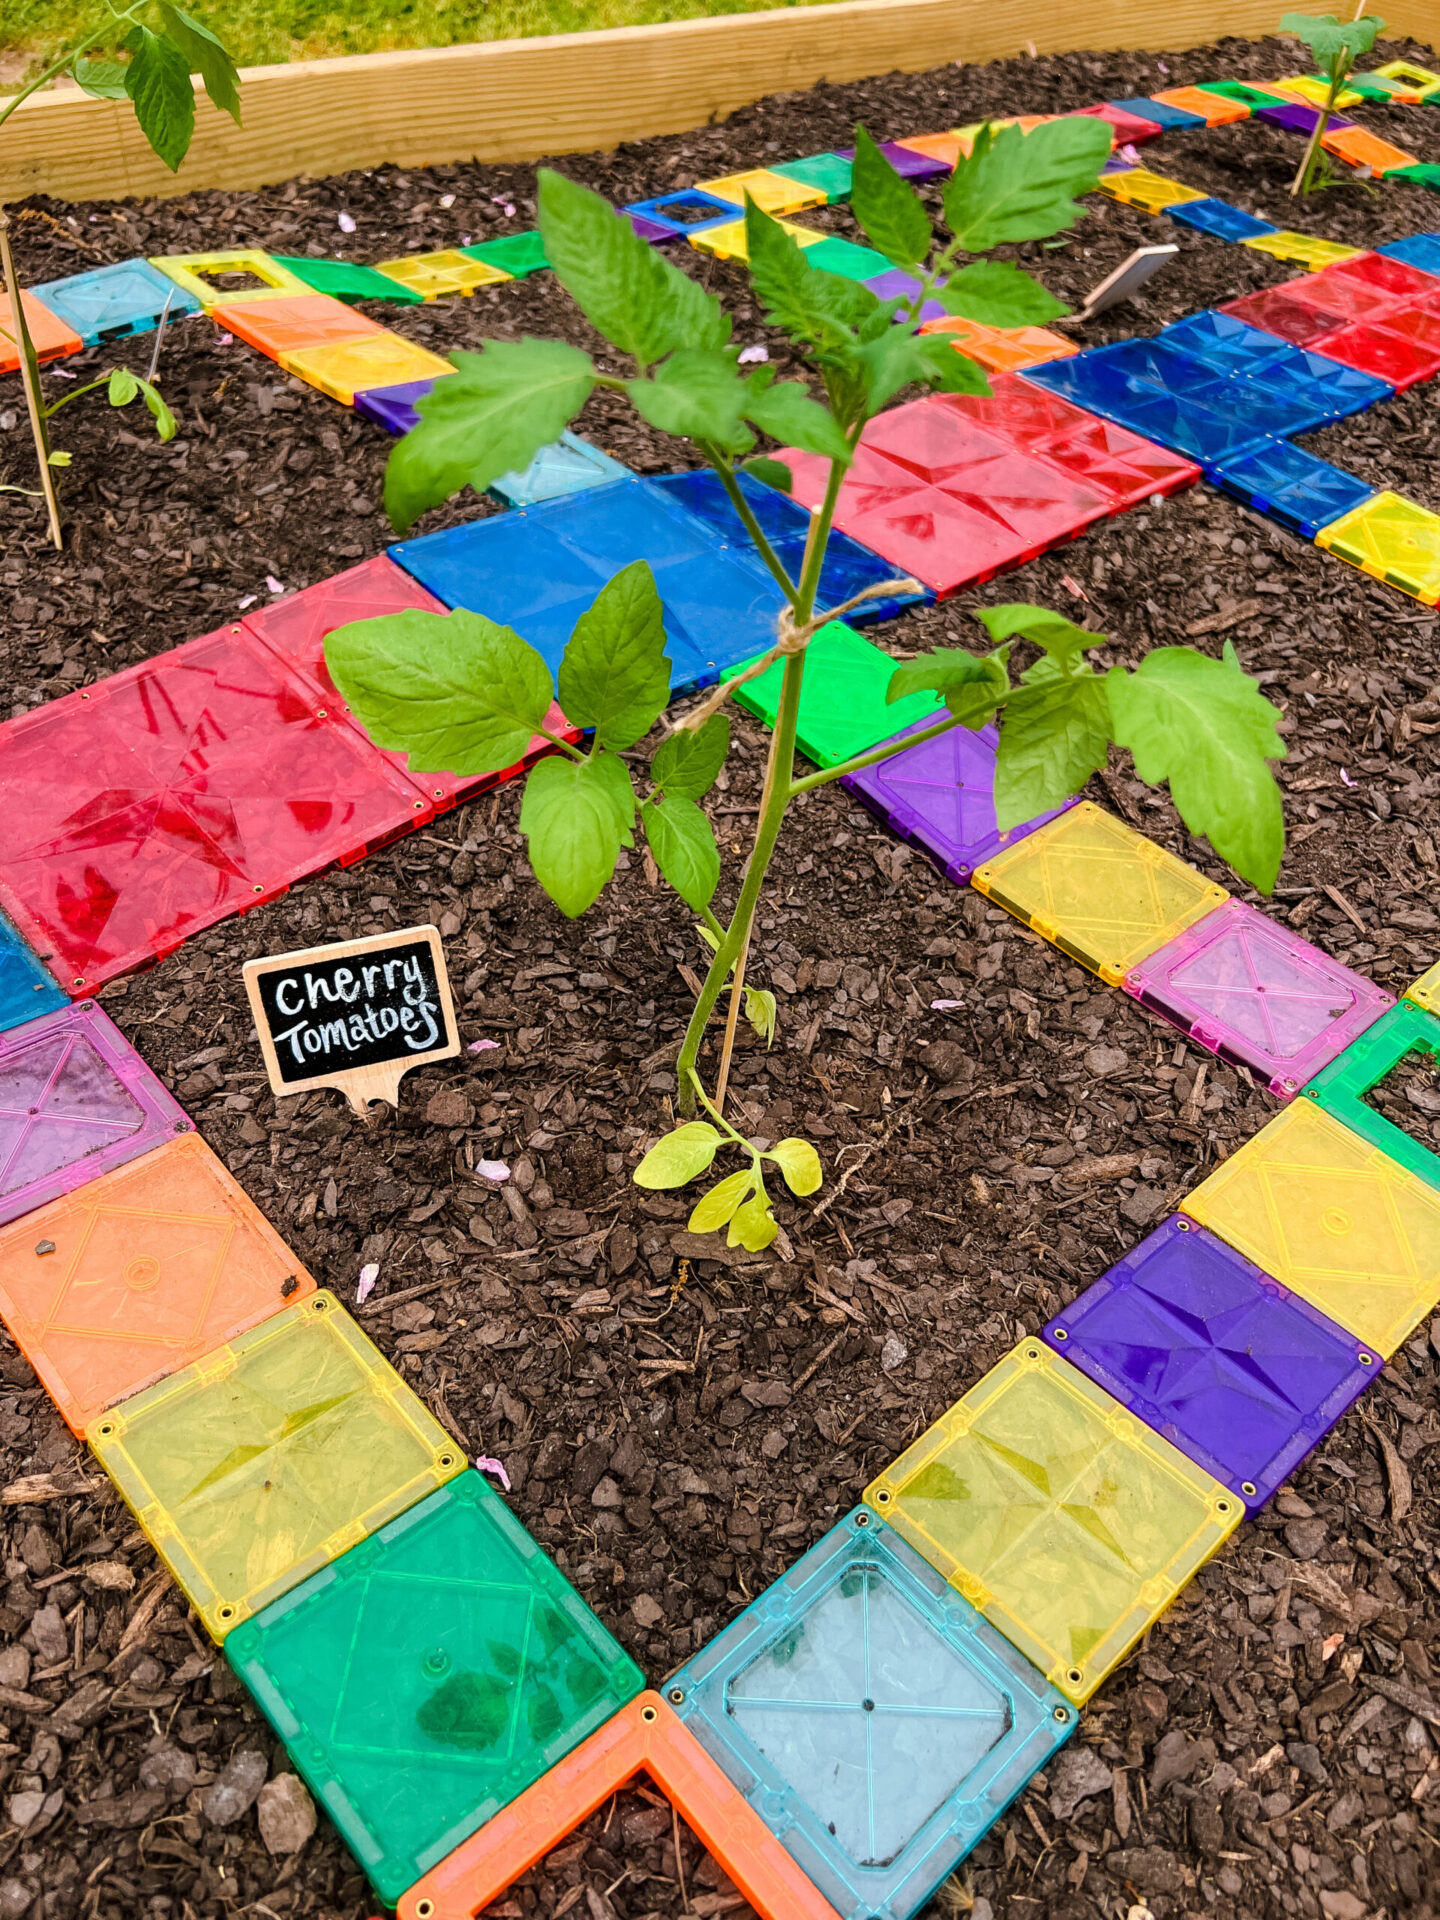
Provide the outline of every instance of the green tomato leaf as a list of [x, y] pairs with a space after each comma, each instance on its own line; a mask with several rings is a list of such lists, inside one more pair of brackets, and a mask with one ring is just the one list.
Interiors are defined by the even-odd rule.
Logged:
[[424, 511], [445, 501], [468, 484], [481, 492], [503, 474], [524, 469], [539, 450], [553, 442], [584, 404], [595, 383], [595, 371], [588, 355], [562, 342], [527, 339], [515, 342], [487, 341], [481, 353], [457, 352], [452, 357], [456, 373], [440, 379], [418, 404], [419, 424], [402, 438], [389, 457], [385, 478], [385, 504], [392, 524], [402, 535]]
[[1335, 15], [1311, 16], [1288, 12], [1280, 21], [1280, 32], [1298, 37], [1308, 48], [1319, 62], [1334, 70], [1333, 64], [1339, 55], [1342, 71], [1360, 55], [1370, 51], [1386, 23], [1380, 17], [1367, 15], [1342, 23]]
[[851, 208], [868, 240], [897, 267], [914, 267], [927, 259], [934, 241], [930, 217], [912, 188], [902, 179], [862, 125], [857, 125], [852, 180]]
[[1024, 603], [1010, 603], [995, 607], [974, 609], [974, 614], [994, 641], [1001, 642], [1018, 636], [1037, 646], [1065, 672], [1073, 671], [1086, 651], [1107, 644], [1107, 636], [1089, 631], [1051, 610]]
[[[775, 440], [850, 466], [852, 457], [848, 441], [829, 409], [815, 401], [801, 382], [781, 381], [749, 394], [744, 409], [747, 418]], [[790, 470], [781, 468], [788, 478]]]
[[177, 171], [192, 139], [195, 114], [194, 92], [188, 60], [175, 44], [137, 23], [124, 41], [132, 56], [126, 71], [126, 88], [142, 132], [159, 159], [171, 172]]
[[557, 695], [569, 721], [583, 729], [593, 729], [601, 746], [625, 750], [645, 735], [669, 702], [670, 662], [666, 654], [663, 609], [648, 562], [636, 560], [612, 578], [578, 620], [560, 663]]
[[733, 352], [681, 348], [672, 353], [657, 369], [653, 377], [629, 380], [626, 390], [640, 415], [659, 430], [674, 436], [714, 442], [724, 448], [732, 448], [744, 434], [740, 417], [750, 398], [744, 378], [738, 373]]
[[817, 1151], [811, 1143], [800, 1137], [790, 1137], [777, 1142], [766, 1157], [777, 1162], [792, 1193], [800, 1197], [805, 1197], [817, 1191], [822, 1183], [823, 1175], [822, 1165]]
[[1030, 275], [1011, 263], [981, 260], [958, 270], [935, 294], [948, 313], [1001, 329], [1043, 324], [1071, 311]]
[[1086, 670], [1066, 679], [1055, 673], [1014, 690], [1002, 713], [995, 779], [996, 823], [1002, 833], [1062, 804], [1106, 763], [1111, 721], [1106, 679]]
[[692, 1232], [713, 1232], [731, 1220], [737, 1210], [757, 1183], [756, 1169], [752, 1166], [731, 1175], [719, 1183], [696, 1204], [687, 1223], [687, 1229]]
[[802, 250], [777, 222], [746, 197], [748, 268], [752, 285], [769, 321], [799, 345], [815, 344], [835, 353], [852, 340], [853, 330], [882, 308], [875, 295], [861, 283], [809, 267]]
[[621, 846], [629, 844], [634, 803], [624, 762], [598, 748], [580, 762], [557, 754], [538, 761], [527, 777], [519, 828], [526, 835], [531, 866], [542, 888], [568, 918], [576, 918], [592, 904], [612, 875]]
[[698, 1121], [684, 1124], [662, 1138], [642, 1159], [632, 1177], [635, 1184], [652, 1189], [662, 1189], [682, 1186], [710, 1167], [723, 1136], [708, 1122]]
[[651, 780], [669, 797], [678, 797], [698, 801], [710, 790], [727, 757], [730, 743], [730, 720], [724, 712], [716, 712], [697, 730], [679, 729], [664, 739], [653, 756], [650, 769]]
[[922, 365], [921, 377], [943, 392], [964, 393], [989, 396], [991, 389], [988, 375], [984, 368], [957, 348], [953, 340], [942, 334], [916, 336], [915, 343]]
[[520, 760], [544, 721], [554, 696], [550, 671], [541, 656], [513, 631], [465, 609], [442, 615], [416, 609], [342, 626], [327, 635], [323, 651], [332, 678], [355, 717], [378, 746], [407, 753], [414, 771], [448, 770], [469, 775], [505, 770]]
[[1233, 646], [1227, 641], [1221, 661], [1184, 647], [1155, 649], [1132, 673], [1117, 667], [1107, 676], [1116, 742], [1131, 751], [1141, 780], [1153, 785], [1167, 780], [1177, 809], [1190, 832], [1207, 837], [1219, 856], [1264, 894], [1272, 893], [1285, 847], [1282, 796], [1266, 762], [1286, 757], [1286, 748], [1276, 729], [1280, 714], [1241, 667]]
[[118, 366], [110, 372], [107, 391], [107, 396], [110, 406], [117, 408], [127, 405], [136, 397], [140, 389], [138, 380], [131, 370], [122, 366]]
[[727, 1235], [727, 1247], [742, 1246], [751, 1252], [761, 1252], [777, 1238], [778, 1227], [770, 1210], [770, 1202], [761, 1187], [736, 1210], [730, 1220]]
[[1073, 116], [1050, 121], [1025, 132], [1017, 125], [980, 129], [969, 157], [962, 157], [944, 189], [944, 207], [949, 228], [962, 250], [972, 254], [988, 252], [1000, 244], [1045, 238], [1074, 226], [1083, 212], [1076, 199], [1095, 188], [1101, 168], [1111, 152], [1111, 128], [1095, 118]]
[[189, 71], [200, 73], [207, 95], [215, 106], [240, 124], [239, 73], [231, 56], [220, 40], [204, 25], [167, 0], [160, 0], [159, 10], [165, 34], [185, 59]]
[[1010, 687], [1005, 656], [976, 656], [961, 649], [935, 648], [897, 667], [889, 682], [885, 699], [890, 705], [912, 693], [926, 689], [940, 695], [948, 710], [973, 730], [987, 723]]
[[778, 1009], [775, 995], [768, 990], [754, 988], [747, 985], [744, 989], [745, 1011], [747, 1020], [759, 1038], [765, 1041], [768, 1050], [772, 1044], [777, 1025]]
[[787, 494], [793, 493], [793, 473], [789, 466], [777, 460], [764, 456], [756, 456], [743, 461], [740, 470], [750, 474], [762, 483]]
[[544, 167], [539, 172], [538, 216], [545, 253], [561, 282], [603, 338], [647, 368], [679, 348], [719, 351], [729, 339], [730, 323], [716, 298], [663, 257], [663, 251], [640, 239], [628, 219], [597, 193]]
[[91, 97], [109, 99], [125, 99], [128, 93], [126, 80], [127, 70], [123, 63], [105, 60], [92, 60], [80, 55], [73, 63], [72, 73], [78, 86]]
[[646, 836], [659, 871], [687, 905], [697, 912], [707, 908], [718, 885], [720, 862], [717, 844], [707, 816], [694, 800], [668, 795], [657, 801], [644, 801], [639, 809]]

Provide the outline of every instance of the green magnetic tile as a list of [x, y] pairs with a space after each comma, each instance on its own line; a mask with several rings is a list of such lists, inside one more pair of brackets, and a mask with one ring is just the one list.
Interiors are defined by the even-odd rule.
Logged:
[[[277, 265], [287, 270], [312, 289], [348, 303], [366, 299], [377, 299], [410, 305], [423, 303], [423, 297], [364, 264], [343, 260], [320, 258], [272, 256]], [[238, 295], [231, 297], [238, 302], [246, 296]]]
[[1214, 93], [1248, 107], [1253, 111], [1285, 103], [1287, 97], [1277, 89], [1269, 89], [1251, 86], [1243, 82], [1232, 79], [1196, 83], [1201, 91]]
[[[879, 744], [912, 724], [930, 717], [944, 718], [945, 710], [932, 692], [918, 692], [886, 705], [886, 690], [899, 662], [837, 620], [819, 629], [810, 641], [800, 699], [797, 732], [797, 746], [819, 767], [832, 767]], [[742, 686], [735, 695], [735, 701], [773, 728], [775, 722], [784, 668], [784, 660], [777, 660], [761, 675]], [[746, 668], [742, 665], [724, 671], [722, 679], [733, 679]]]
[[1440, 193], [1440, 164], [1432, 163], [1420, 163], [1415, 165], [1392, 169], [1385, 177], [1390, 180], [1401, 179], [1407, 180]]
[[483, 261], [515, 278], [520, 278], [550, 265], [545, 253], [542, 237], [537, 230], [502, 236], [457, 250], [470, 258]]
[[836, 237], [829, 237], [807, 251], [807, 265], [853, 280], [868, 281], [890, 270], [890, 263], [886, 257], [870, 248]]
[[1440, 1012], [1440, 961], [1438, 961], [1406, 989], [1404, 998], [1432, 1012]]
[[401, 1893], [644, 1689], [644, 1676], [481, 1476], [470, 1470], [451, 1481], [231, 1633], [224, 1651], [385, 1902], [393, 1905]]
[[834, 152], [813, 155], [771, 167], [770, 171], [805, 184], [819, 187], [826, 193], [828, 203], [848, 202], [851, 194], [853, 163]]
[[1093, 803], [1084, 801], [973, 872], [972, 885], [1111, 985], [1120, 985], [1129, 971], [1229, 899], [1227, 891]]
[[88, 1443], [215, 1640], [464, 1469], [463, 1453], [335, 1298], [321, 1290], [107, 1412], [87, 1428]]
[[1181, 1205], [1182, 1210], [1387, 1359], [1440, 1301], [1440, 1194], [1313, 1102], [1299, 1097], [1219, 1166]]
[[1303, 1094], [1430, 1185], [1440, 1189], [1440, 1160], [1431, 1149], [1392, 1122], [1367, 1102], [1364, 1096], [1410, 1054], [1429, 1055], [1431, 1066], [1440, 1067], [1440, 1021], [1432, 1014], [1402, 1001], [1382, 1016], [1307, 1084]]
[[1243, 1517], [1243, 1502], [1038, 1339], [1023, 1340], [865, 1490], [863, 1499], [1068, 1697], [1083, 1704]]

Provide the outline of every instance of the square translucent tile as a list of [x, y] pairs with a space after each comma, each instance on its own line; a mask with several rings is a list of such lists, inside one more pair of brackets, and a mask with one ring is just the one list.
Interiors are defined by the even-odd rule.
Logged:
[[1305, 1088], [1305, 1098], [1315, 1100], [1324, 1110], [1433, 1187], [1440, 1189], [1440, 1159], [1429, 1146], [1404, 1130], [1367, 1102], [1366, 1095], [1393, 1070], [1412, 1056], [1418, 1056], [1433, 1071], [1440, 1070], [1440, 1017], [1404, 1000], [1371, 1025], [1342, 1054], [1325, 1065]]
[[697, 191], [743, 207], [747, 197], [762, 210], [775, 217], [826, 204], [827, 196], [822, 187], [799, 180], [792, 176], [761, 168], [697, 183]]
[[1171, 1218], [1047, 1325], [1043, 1337], [1054, 1349], [1242, 1499], [1251, 1514], [1261, 1508], [1380, 1372], [1381, 1357], [1182, 1214]]
[[428, 300], [457, 293], [469, 296], [478, 287], [499, 284], [514, 277], [501, 268], [456, 249], [443, 249], [419, 255], [402, 257], [377, 263], [377, 271]]
[[[832, 767], [885, 741], [896, 728], [918, 719], [943, 720], [947, 713], [935, 694], [925, 691], [908, 694], [887, 705], [886, 690], [900, 663], [841, 622], [829, 622], [812, 637], [805, 680], [802, 684], [796, 738], [798, 746], [818, 767]], [[772, 727], [775, 723], [785, 664], [778, 659], [765, 672], [738, 688], [734, 700]], [[744, 670], [739, 664], [721, 674], [727, 680]]]
[[82, 1000], [0, 1035], [0, 1224], [16, 1219], [191, 1129], [192, 1122], [96, 1002]]
[[1172, 206], [1209, 198], [1202, 190], [1194, 189], [1140, 167], [1135, 167], [1100, 179], [1099, 190], [1114, 199], [1152, 213], [1158, 213]]
[[68, 997], [10, 921], [0, 913], [0, 1031], [8, 1030], [68, 1005]]
[[1316, 544], [1431, 607], [1440, 604], [1440, 516], [1394, 492], [1384, 491], [1324, 528], [1316, 535]]
[[1291, 282], [1286, 285], [1266, 288], [1228, 303], [1217, 310], [1293, 344], [1315, 348], [1346, 325], [1343, 313], [1319, 308], [1297, 297], [1293, 290], [1300, 282]]
[[1245, 1067], [1280, 1098], [1289, 1098], [1395, 1005], [1393, 996], [1245, 903], [1233, 899], [1135, 967], [1123, 980], [1124, 990], [1210, 1052]]
[[273, 256], [277, 265], [287, 269], [314, 291], [324, 293], [347, 303], [364, 299], [377, 299], [403, 305], [422, 304], [423, 296], [399, 284], [394, 278], [380, 273], [373, 267], [352, 261], [327, 258]]
[[1358, 370], [1389, 381], [1399, 391], [1440, 374], [1440, 310], [1429, 311], [1419, 308], [1407, 311], [1392, 308], [1373, 323], [1357, 323], [1329, 333], [1315, 343], [1315, 351]]
[[1181, 224], [1232, 242], [1278, 231], [1275, 226], [1220, 199], [1211, 197], [1166, 207], [1167, 215]]
[[479, 1474], [465, 1471], [233, 1631], [224, 1651], [382, 1898], [390, 1906], [402, 1893], [643, 1689], [644, 1676]]
[[1239, 243], [1284, 262], [1296, 262], [1311, 268], [1319, 268], [1337, 261], [1352, 258], [1362, 250], [1287, 230], [1281, 230], [1272, 234], [1256, 235]]
[[1364, 252], [1286, 284], [1285, 291], [1297, 299], [1353, 320], [1384, 324], [1387, 315], [1426, 301], [1440, 291], [1436, 277], [1415, 265], [1378, 251]]
[[958, 164], [958, 160], [973, 149], [973, 137], [968, 139], [955, 130], [907, 137], [904, 144], [907, 151], [917, 153], [942, 163], [951, 170]]
[[843, 278], [865, 282], [889, 270], [885, 257], [869, 247], [857, 244], [834, 235], [827, 235], [815, 247], [808, 249], [807, 263], [812, 270], [828, 272]]
[[1406, 989], [1404, 998], [1431, 1012], [1440, 1012], [1440, 962], [1437, 962]]
[[315, 1282], [196, 1133], [187, 1133], [51, 1202], [0, 1231], [0, 1314], [73, 1432], [90, 1434], [113, 1406], [280, 1312], [287, 1302], [313, 1294]]
[[361, 339], [286, 352], [279, 361], [285, 370], [345, 405], [353, 405], [358, 392], [368, 388], [390, 386], [421, 379], [435, 379], [454, 372], [454, 368], [429, 350], [385, 330]]
[[[266, 297], [307, 295], [313, 291], [308, 283], [268, 253], [257, 249], [234, 249], [188, 255], [151, 257], [150, 264], [196, 299], [204, 310], [225, 302]], [[228, 289], [217, 286], [213, 277], [247, 275], [262, 282], [259, 288]]]
[[1206, 476], [1211, 482], [1309, 540], [1314, 540], [1322, 529], [1374, 496], [1367, 483], [1288, 442], [1271, 442], [1254, 451], [1209, 467]]
[[1240, 1522], [1244, 1502], [1037, 1339], [1026, 1339], [1006, 1356], [865, 1490], [864, 1499], [1070, 1699], [1082, 1705]]
[[[79, 352], [85, 344], [80, 333], [34, 294], [21, 290], [21, 304], [37, 362], [43, 363]], [[8, 293], [0, 287], [0, 374], [19, 371], [19, 348], [14, 336], [13, 311]]]
[[1252, 84], [1235, 80], [1226, 79], [1198, 83], [1198, 90], [1214, 94], [1245, 106], [1252, 111], [1282, 103], [1286, 97], [1276, 84]]
[[1244, 103], [1225, 99], [1221, 94], [1198, 87], [1182, 87], [1158, 92], [1154, 97], [1158, 102], [1195, 115], [1211, 126], [1229, 124], [1248, 118], [1251, 110]]
[[680, 1718], [839, 1913], [849, 1920], [909, 1920], [1076, 1727], [1077, 1711], [894, 1531], [863, 1506], [843, 1520], [668, 1681], [664, 1694]]
[[[914, 148], [903, 142], [888, 141], [878, 143], [880, 151], [901, 178], [917, 180], [933, 179], [952, 170], [953, 163]], [[853, 162], [855, 149], [837, 149], [843, 158]]]
[[[1310, 75], [1286, 76], [1276, 83], [1288, 93], [1315, 106], [1326, 106], [1330, 104], [1330, 82], [1327, 77]], [[1341, 109], [1360, 103], [1364, 96], [1347, 83], [1334, 100], [1334, 107]]]
[[544, 250], [543, 238], [539, 232], [532, 230], [502, 236], [458, 249], [466, 257], [480, 260], [514, 278], [523, 278], [536, 271], [548, 268], [550, 264]]
[[[692, 247], [725, 260], [748, 261], [748, 241], [745, 221], [741, 219], [714, 225], [706, 223], [686, 229]], [[819, 245], [828, 237], [824, 232], [806, 228], [791, 221], [780, 219], [775, 223], [798, 247], [805, 249]]]
[[778, 164], [769, 170], [806, 185], [815, 186], [824, 192], [828, 204], [843, 203], [850, 199], [854, 163], [833, 152], [803, 157], [795, 161]]
[[1177, 130], [1208, 124], [1206, 116], [1192, 108], [1177, 107], [1171, 101], [1151, 96], [1142, 96], [1115, 100], [1107, 103], [1112, 107], [1152, 122], [1165, 130]]
[[257, 300], [228, 300], [210, 308], [210, 318], [219, 326], [278, 362], [291, 353], [341, 344], [386, 332], [380, 325], [328, 293], [315, 292], [289, 297], [268, 297]]
[[971, 881], [984, 894], [1111, 985], [1120, 986], [1129, 972], [1229, 899], [1227, 891], [1093, 803], [1083, 802], [977, 869]]
[[335, 1299], [323, 1290], [278, 1313], [90, 1424], [88, 1443], [216, 1641], [461, 1471], [466, 1464], [461, 1450]]
[[1309, 1099], [1298, 1099], [1228, 1158], [1182, 1204], [1183, 1211], [1216, 1233], [1263, 1270], [1387, 1359], [1440, 1301], [1440, 1194]]
[[[1340, 418], [1391, 397], [1394, 390], [1391, 385], [1324, 355], [1277, 339], [1273, 334], [1220, 310], [1204, 310], [1165, 328], [1157, 338], [1164, 347], [1181, 350], [1214, 371], [1322, 410], [1331, 418]], [[1265, 444], [1273, 447], [1285, 444], [1273, 441]]]
[[144, 259], [136, 258], [65, 277], [31, 289], [36, 298], [79, 334], [86, 347], [154, 330], [168, 305], [170, 321], [201, 312], [200, 302]]
[[1333, 120], [1321, 140], [1321, 146], [1327, 152], [1353, 166], [1369, 167], [1374, 175], [1384, 177], [1391, 172], [1419, 164], [1418, 156], [1400, 149], [1357, 126], [1337, 128]]

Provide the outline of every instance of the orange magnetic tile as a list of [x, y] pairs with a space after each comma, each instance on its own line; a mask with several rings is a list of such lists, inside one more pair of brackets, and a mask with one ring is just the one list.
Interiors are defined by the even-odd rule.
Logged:
[[[1012, 125], [1018, 125], [1026, 133], [1056, 117], [1052, 115], [1025, 115], [999, 118], [992, 121], [971, 123], [954, 131], [954, 138], [958, 141], [960, 154], [967, 157], [971, 153], [975, 136], [983, 125], [990, 124], [996, 131]], [[902, 141], [896, 144], [909, 145], [914, 143]]]
[[1242, 103], [1197, 87], [1185, 86], [1154, 93], [1152, 97], [1157, 101], [1204, 118], [1210, 127], [1237, 122], [1250, 117], [1250, 109]]
[[[81, 336], [37, 297], [22, 289], [21, 296], [22, 306], [37, 360], [43, 362], [80, 351], [84, 344]], [[0, 288], [0, 373], [18, 371], [20, 363], [19, 347], [12, 319], [12, 309], [8, 293]]]
[[1078, 350], [1074, 343], [1042, 327], [1030, 326], [1005, 329], [989, 327], [960, 317], [952, 316], [925, 323], [921, 333], [935, 332], [949, 334], [956, 348], [991, 371], [1011, 371], [1075, 354]]
[[8, 1225], [0, 1234], [0, 1314], [72, 1430], [80, 1435], [106, 1409], [208, 1353], [315, 1289], [314, 1280], [198, 1135], [180, 1137]]
[[1381, 176], [1390, 171], [1419, 164], [1417, 157], [1393, 146], [1357, 125], [1337, 130], [1329, 130], [1321, 137], [1321, 146], [1327, 152], [1355, 166], [1368, 166], [1377, 175]]
[[958, 132], [942, 132], [934, 134], [900, 139], [896, 143], [907, 150], [921, 153], [954, 168], [962, 152], [969, 151]]
[[840, 1920], [791, 1855], [656, 1692], [643, 1692], [414, 1884], [398, 1901], [398, 1920], [472, 1920], [501, 1892], [563, 1842], [570, 1833], [638, 1774], [648, 1775], [764, 1920]]
[[209, 317], [218, 325], [277, 361], [285, 353], [339, 344], [384, 331], [380, 325], [329, 294], [313, 293], [295, 297], [270, 295], [253, 300], [233, 300], [211, 307]]

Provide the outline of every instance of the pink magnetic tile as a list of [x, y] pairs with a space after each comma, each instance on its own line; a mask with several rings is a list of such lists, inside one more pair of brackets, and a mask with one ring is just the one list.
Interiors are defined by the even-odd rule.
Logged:
[[1121, 108], [1103, 103], [1065, 117], [1094, 117], [1107, 122], [1112, 129], [1112, 149], [1123, 144], [1137, 145], [1157, 137], [1163, 130], [1156, 122], [1144, 119]]
[[1123, 981], [1125, 991], [1217, 1056], [1244, 1066], [1281, 1098], [1290, 1098], [1395, 1003], [1391, 995], [1246, 904], [1232, 899], [1141, 963]]
[[1379, 322], [1354, 324], [1328, 334], [1313, 344], [1314, 352], [1383, 379], [1401, 390], [1440, 373], [1440, 315], [1414, 309], [1382, 316]]
[[0, 726], [7, 806], [0, 813], [0, 902], [66, 988], [79, 995], [174, 950], [188, 935], [282, 893], [297, 880], [338, 862], [345, 865], [431, 817], [434, 809], [348, 723], [317, 708], [315, 689], [236, 623]]
[[0, 1035], [0, 1224], [7, 1223], [188, 1131], [194, 1125], [95, 1001], [82, 1001]]

